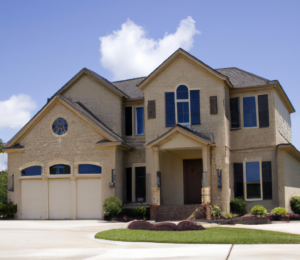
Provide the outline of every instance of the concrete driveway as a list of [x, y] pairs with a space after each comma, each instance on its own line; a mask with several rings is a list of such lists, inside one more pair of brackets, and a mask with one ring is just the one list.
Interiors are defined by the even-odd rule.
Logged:
[[[256, 259], [300, 259], [300, 245], [196, 245], [174, 244], [139, 243], [109, 242], [94, 239], [94, 235], [99, 231], [118, 228], [122, 228], [125, 225], [121, 223], [109, 223], [102, 221], [93, 220], [53, 221], [25, 221], [14, 220], [10, 221], [0, 221], [0, 259], [87, 259], [91, 260], [98, 259], [201, 259]], [[287, 230], [297, 230], [300, 235], [300, 224], [284, 224]], [[269, 229], [276, 228], [282, 228], [278, 225], [264, 225], [264, 228], [269, 227]]]

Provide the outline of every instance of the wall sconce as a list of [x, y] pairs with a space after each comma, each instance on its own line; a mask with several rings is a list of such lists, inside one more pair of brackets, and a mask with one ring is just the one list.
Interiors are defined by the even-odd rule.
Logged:
[[111, 175], [111, 179], [110, 188], [114, 188], [115, 186], [115, 169], [112, 169]]
[[222, 169], [217, 169], [218, 181], [218, 188], [222, 188]]

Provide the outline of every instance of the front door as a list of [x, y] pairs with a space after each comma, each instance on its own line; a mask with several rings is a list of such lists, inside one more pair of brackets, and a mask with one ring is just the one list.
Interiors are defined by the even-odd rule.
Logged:
[[136, 167], [135, 170], [135, 178], [136, 198], [136, 202], [145, 202], [146, 200], [146, 167]]
[[201, 199], [202, 177], [202, 159], [197, 159], [193, 160], [183, 160], [184, 176], [184, 204], [202, 204]]

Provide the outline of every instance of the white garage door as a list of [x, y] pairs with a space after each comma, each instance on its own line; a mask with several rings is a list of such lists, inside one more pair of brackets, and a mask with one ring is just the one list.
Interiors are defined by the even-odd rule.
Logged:
[[21, 186], [22, 184], [21, 190], [22, 188], [21, 194], [22, 192], [22, 214], [21, 218], [24, 219], [45, 219], [46, 217], [47, 204], [46, 199], [46, 195], [47, 182], [40, 180], [23, 180]]
[[71, 219], [71, 181], [69, 180], [50, 180], [49, 183], [49, 218], [52, 219]]
[[102, 206], [101, 201], [101, 179], [78, 179], [77, 182], [77, 218], [80, 219], [100, 219], [101, 217]]

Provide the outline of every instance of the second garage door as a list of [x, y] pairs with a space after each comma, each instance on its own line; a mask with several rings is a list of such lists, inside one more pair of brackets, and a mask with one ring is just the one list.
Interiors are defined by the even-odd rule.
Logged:
[[101, 179], [78, 179], [77, 182], [77, 218], [80, 219], [100, 219], [101, 217], [102, 208], [101, 203]]

